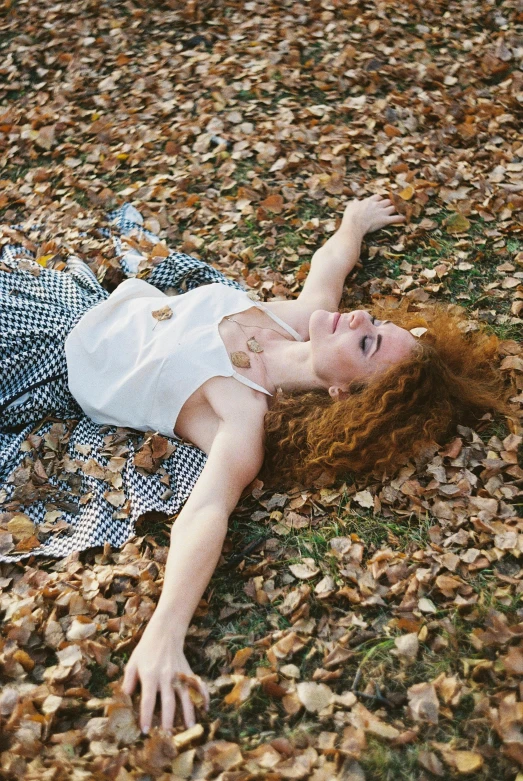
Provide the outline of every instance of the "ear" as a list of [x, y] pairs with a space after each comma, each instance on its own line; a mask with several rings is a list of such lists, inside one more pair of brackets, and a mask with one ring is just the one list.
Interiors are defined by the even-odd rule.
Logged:
[[333, 399], [337, 400], [341, 400], [346, 399], [349, 395], [348, 391], [344, 390], [337, 386], [330, 386], [328, 390], [329, 394]]

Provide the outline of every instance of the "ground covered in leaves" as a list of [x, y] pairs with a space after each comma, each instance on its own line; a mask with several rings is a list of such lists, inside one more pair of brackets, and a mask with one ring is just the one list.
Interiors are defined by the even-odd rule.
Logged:
[[[348, 198], [388, 193], [408, 219], [406, 227], [368, 236], [361, 267], [347, 288], [345, 303], [352, 308], [385, 298], [419, 307], [436, 300], [467, 309], [470, 329], [482, 324], [499, 337], [501, 369], [512, 384], [514, 409], [523, 401], [522, 313], [523, 309], [523, 139], [518, 133], [523, 95], [521, 9], [516, 2], [323, 0], [266, 2], [146, 2], [6, 0], [0, 28], [0, 113], [1, 209], [6, 225], [29, 219], [46, 227], [32, 242], [42, 265], [59, 268], [72, 250], [86, 259], [110, 290], [119, 280], [117, 262], [95, 228], [107, 209], [130, 199], [167, 244], [198, 256], [245, 282], [263, 298], [297, 296], [313, 252], [335, 230]], [[7, 779], [258, 779], [362, 780], [523, 779], [523, 543], [521, 429], [516, 418], [510, 422], [483, 420], [476, 431], [461, 428], [422, 464], [411, 463], [386, 482], [353, 480], [275, 494], [257, 480], [233, 516], [221, 563], [189, 630], [186, 652], [194, 670], [211, 682], [211, 710], [193, 730], [142, 737], [137, 726], [137, 702], [118, 693], [122, 670], [159, 597], [171, 520], [144, 518], [137, 537], [121, 550], [91, 550], [60, 562], [31, 559], [20, 565], [1, 565], [0, 708], [0, 774]], [[2, 241], [22, 238], [6, 227]]]

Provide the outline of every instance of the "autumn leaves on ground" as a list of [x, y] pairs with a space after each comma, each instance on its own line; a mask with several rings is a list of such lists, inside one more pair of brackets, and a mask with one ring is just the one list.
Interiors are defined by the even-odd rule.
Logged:
[[[369, 236], [360, 269], [349, 283], [344, 304], [353, 308], [384, 300], [421, 307], [434, 300], [466, 308], [472, 330], [481, 323], [500, 338], [500, 366], [512, 388], [513, 421], [482, 420], [476, 431], [465, 429], [385, 482], [353, 480], [274, 493], [257, 480], [233, 516], [221, 563], [190, 628], [186, 650], [193, 669], [211, 683], [211, 710], [193, 730], [139, 735], [137, 702], [118, 693], [123, 667], [159, 597], [172, 519], [148, 518], [123, 550], [97, 549], [61, 561], [30, 559], [20, 565], [1, 565], [0, 708], [0, 775], [7, 779], [301, 779], [354, 781], [523, 778], [523, 610], [521, 606], [523, 547], [521, 432], [516, 413], [523, 399], [521, 332], [523, 304], [523, 139], [518, 133], [523, 87], [517, 31], [523, 19], [516, 2], [372, 2], [336, 0], [283, 2], [62, 2], [6, 0], [0, 28], [2, 81], [0, 117], [1, 205], [5, 226], [26, 221], [46, 225], [36, 239], [5, 228], [2, 240], [32, 241], [41, 263], [60, 269], [68, 252], [78, 252], [111, 290], [120, 276], [112, 248], [97, 231], [106, 210], [126, 200], [136, 204], [167, 245], [195, 254], [251, 286], [264, 300], [298, 294], [312, 253], [334, 230], [348, 198], [388, 192], [408, 225]], [[143, 445], [143, 468], [157, 468], [165, 449], [157, 439]], [[61, 467], [51, 443], [39, 479]], [[14, 542], [24, 545], [24, 529], [14, 525]]]

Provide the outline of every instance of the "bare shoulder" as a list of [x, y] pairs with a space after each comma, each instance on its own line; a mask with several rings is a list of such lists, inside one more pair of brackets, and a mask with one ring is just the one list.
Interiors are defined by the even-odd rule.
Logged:
[[216, 377], [207, 390], [207, 397], [219, 422], [213, 444], [219, 440], [226, 449], [230, 466], [234, 464], [241, 473], [250, 475], [248, 482], [255, 477], [263, 462], [264, 454], [264, 420], [268, 407], [267, 397], [256, 391], [234, 380], [234, 386], [227, 382], [228, 378]]
[[311, 299], [303, 300], [298, 299], [292, 300], [271, 301], [263, 304], [270, 311], [296, 330], [304, 340], [309, 340], [309, 323], [312, 313], [318, 309], [325, 308]]
[[244, 428], [249, 435], [253, 431], [258, 433], [263, 432], [263, 421], [268, 408], [268, 397], [231, 378], [218, 376], [213, 378], [203, 386], [206, 398], [217, 418], [225, 424], [227, 428]]

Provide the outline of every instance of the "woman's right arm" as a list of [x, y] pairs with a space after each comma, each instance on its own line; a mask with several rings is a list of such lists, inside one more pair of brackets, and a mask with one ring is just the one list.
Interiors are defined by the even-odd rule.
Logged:
[[[175, 691], [171, 681], [181, 674], [195, 678], [184, 656], [183, 647], [185, 636], [192, 617], [218, 562], [227, 529], [228, 517], [236, 505], [245, 486], [255, 478], [263, 462], [263, 425], [243, 420], [230, 424], [220, 424], [205, 466], [189, 498], [172, 527], [170, 548], [166, 565], [163, 589], [156, 609], [126, 667], [122, 691], [131, 695], [139, 678], [141, 683], [140, 725], [144, 732], [151, 725], [157, 693], [161, 694], [162, 708], [161, 726], [167, 730], [172, 728], [175, 714]], [[186, 686], [181, 683], [176, 690], [181, 703], [186, 726], [194, 725], [194, 709]], [[208, 695], [204, 684], [197, 680], [207, 706]]]

